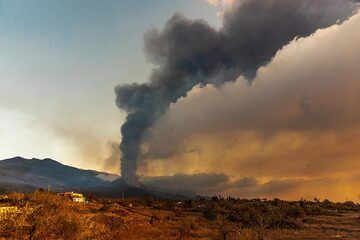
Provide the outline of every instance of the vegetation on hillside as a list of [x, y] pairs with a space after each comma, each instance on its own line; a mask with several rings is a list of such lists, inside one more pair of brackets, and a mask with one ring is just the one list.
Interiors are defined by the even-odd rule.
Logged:
[[[11, 194], [0, 200], [0, 228], [0, 239], [113, 239], [196, 239], [249, 240], [282, 239], [298, 239], [289, 237], [295, 231], [302, 231], [312, 224], [320, 222], [319, 216], [329, 219], [338, 218], [348, 213], [355, 213], [353, 221], [354, 227], [348, 231], [349, 236], [360, 234], [360, 205], [352, 202], [334, 203], [328, 200], [321, 201], [317, 199], [310, 201], [303, 200], [295, 201], [256, 199], [249, 200], [243, 199], [214, 197], [210, 199], [201, 198], [196, 200], [180, 201], [167, 201], [150, 198], [132, 199], [96, 199], [92, 196], [88, 196], [89, 203], [74, 203], [64, 197], [57, 196], [56, 194], [41, 191], [30, 194]], [[328, 229], [330, 234], [341, 232], [341, 228], [337, 229]]]

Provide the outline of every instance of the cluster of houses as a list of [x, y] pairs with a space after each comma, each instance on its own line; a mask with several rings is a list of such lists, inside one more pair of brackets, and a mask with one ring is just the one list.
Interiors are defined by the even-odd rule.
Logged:
[[63, 196], [69, 198], [71, 201], [76, 202], [82, 203], [85, 202], [85, 198], [82, 194], [73, 192], [65, 192], [61, 193], [58, 193], [58, 196]]
[[[6, 215], [7, 214], [16, 213], [20, 210], [17, 207], [13, 206], [1, 206], [0, 204], [0, 220], [4, 218]], [[5, 195], [0, 195], [0, 202], [6, 201], [9, 198]]]
[[15, 213], [19, 212], [19, 209], [15, 206], [0, 206], [0, 215], [10, 213]]
[[[83, 194], [72, 192], [62, 192], [64, 193], [59, 193], [56, 195], [65, 197], [74, 202], [83, 203], [86, 201], [85, 196], [84, 198]], [[5, 206], [0, 205], [0, 220], [4, 218], [9, 214], [19, 213], [20, 211], [20, 209], [18, 207], [14, 206], [9, 206], [3, 205]], [[8, 196], [4, 195], [0, 195], [0, 202], [4, 202], [8, 200]]]

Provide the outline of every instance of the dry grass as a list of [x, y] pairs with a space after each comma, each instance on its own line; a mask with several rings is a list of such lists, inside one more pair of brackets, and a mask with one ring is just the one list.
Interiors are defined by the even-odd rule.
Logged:
[[[65, 198], [51, 193], [38, 192], [31, 194], [12, 194], [5, 200], [0, 203], [0, 207], [11, 207], [9, 211], [0, 214], [0, 239], [31, 239], [35, 240], [50, 239], [98, 239], [102, 240], [128, 239], [140, 240], [144, 239], [171, 240], [203, 239], [226, 240], [313, 239], [328, 239], [334, 237], [340, 237], [340, 239], [360, 239], [360, 214], [357, 210], [358, 206], [350, 203], [340, 205], [327, 202], [320, 203], [316, 202], [288, 202], [277, 200], [273, 201], [221, 199], [201, 200], [179, 205], [170, 201], [157, 201], [146, 199], [129, 199], [123, 204], [115, 200], [98, 201], [84, 204], [72, 202]], [[130, 201], [134, 205], [131, 207], [127, 206]], [[331, 214], [335, 208], [337, 214]]]

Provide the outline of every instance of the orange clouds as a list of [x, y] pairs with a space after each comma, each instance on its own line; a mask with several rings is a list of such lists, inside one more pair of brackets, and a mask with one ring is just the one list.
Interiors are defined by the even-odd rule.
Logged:
[[207, 0], [207, 1], [209, 4], [217, 7], [218, 6], [222, 6], [220, 5], [224, 6], [226, 5], [230, 6], [236, 3], [239, 0]]
[[296, 198], [303, 196], [322, 196], [340, 200], [349, 199], [358, 200], [360, 155], [360, 84], [360, 58], [360, 15], [358, 14], [344, 24], [317, 31], [314, 35], [304, 39], [297, 39], [279, 51], [268, 65], [259, 69], [256, 79], [248, 86], [241, 76], [236, 82], [227, 84], [218, 90], [212, 87], [196, 88], [186, 97], [173, 104], [168, 112], [152, 130], [147, 139], [142, 172], [151, 175], [174, 174], [178, 172], [190, 173], [224, 173], [230, 176], [231, 181], [248, 176], [258, 180], [258, 185], [246, 188], [228, 187], [222, 189], [223, 193], [241, 196], [254, 196]]
[[213, 6], [218, 8], [219, 10], [219, 15], [223, 15], [224, 13], [225, 12], [233, 7], [234, 5], [239, 3], [241, 1], [239, 0], [206, 0], [208, 4], [209, 4]]

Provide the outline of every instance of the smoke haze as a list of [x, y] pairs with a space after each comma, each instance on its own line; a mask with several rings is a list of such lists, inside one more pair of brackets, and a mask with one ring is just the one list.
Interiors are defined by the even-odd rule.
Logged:
[[[181, 172], [191, 174], [198, 172], [226, 173], [231, 181], [249, 176], [257, 182], [252, 188], [230, 186], [222, 189], [223, 194], [252, 197], [310, 198], [316, 196], [338, 200], [358, 200], [360, 157], [359, 145], [360, 133], [360, 109], [360, 71], [357, 67], [360, 63], [360, 53], [355, 50], [360, 48], [360, 17], [358, 13], [347, 22], [317, 32], [309, 37], [295, 40], [278, 52], [268, 65], [259, 69], [251, 85], [242, 77], [219, 88], [210, 85], [204, 88], [196, 87], [185, 97], [172, 104], [166, 114], [161, 117], [146, 138], [147, 154], [145, 173], [149, 175], [171, 175]], [[188, 152], [189, 148], [197, 151]]]
[[176, 13], [166, 24], [163, 30], [154, 29], [147, 32], [144, 37], [144, 48], [147, 58], [155, 65], [148, 83], [140, 84], [121, 85], [116, 87], [116, 103], [118, 107], [128, 113], [127, 119], [121, 128], [122, 138], [120, 149], [122, 154], [121, 165], [121, 175], [127, 183], [133, 185], [137, 185], [137, 161], [144, 158], [142, 148], [144, 136], [148, 131], [167, 110], [171, 103], [176, 103], [179, 98], [186, 97], [187, 93], [196, 85], [204, 86], [209, 83], [219, 88], [225, 82], [234, 81], [239, 75], [243, 75], [247, 81], [255, 77], [256, 70], [261, 66], [269, 62], [276, 52], [294, 38], [308, 36], [318, 29], [328, 27], [336, 23], [340, 23], [354, 13], [356, 6], [353, 0], [286, 0], [282, 1], [266, 0], [246, 0], [234, 4], [232, 8], [226, 11], [223, 16], [223, 25], [219, 30], [215, 29], [202, 20], [189, 20]]

